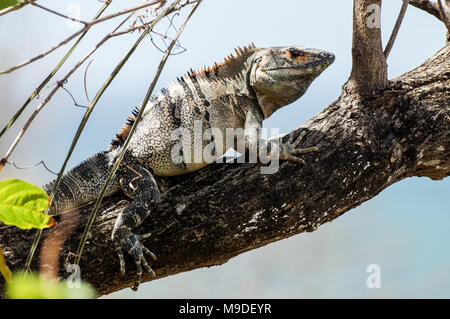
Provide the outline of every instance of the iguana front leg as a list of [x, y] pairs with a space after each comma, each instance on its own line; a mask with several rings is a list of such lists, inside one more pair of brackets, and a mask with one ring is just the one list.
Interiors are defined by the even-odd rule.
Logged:
[[125, 264], [122, 251], [124, 250], [130, 254], [135, 260], [137, 270], [137, 278], [134, 285], [133, 290], [137, 290], [140, 283], [142, 272], [141, 264], [150, 272], [154, 275], [154, 272], [147, 262], [144, 256], [144, 252], [156, 260], [156, 256], [152, 252], [142, 245], [140, 241], [150, 236], [150, 234], [138, 235], [134, 234], [131, 230], [142, 223], [143, 220], [149, 215], [151, 208], [159, 202], [160, 194], [157, 184], [152, 175], [147, 169], [137, 164], [129, 164], [123, 163], [121, 168], [118, 172], [120, 186], [124, 193], [133, 200], [117, 217], [112, 234], [112, 239], [119, 257], [121, 274], [125, 274]]
[[306, 162], [301, 158], [296, 156], [302, 154], [319, 151], [319, 148], [315, 146], [306, 148], [300, 148], [298, 147], [306, 133], [306, 131], [302, 131], [298, 137], [294, 140], [294, 132], [291, 133], [287, 143], [278, 143], [281, 139], [281, 137], [272, 138], [268, 140], [264, 140], [260, 137], [260, 133], [262, 125], [262, 117], [258, 111], [251, 109], [246, 113], [246, 121], [244, 131], [245, 142], [246, 146], [250, 152], [257, 155], [263, 163], [267, 163], [273, 160], [287, 160], [297, 162], [306, 165]]

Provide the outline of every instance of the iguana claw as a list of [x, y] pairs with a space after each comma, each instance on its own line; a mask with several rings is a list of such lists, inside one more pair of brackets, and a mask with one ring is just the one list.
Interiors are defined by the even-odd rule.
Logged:
[[300, 143], [306, 134], [306, 131], [302, 131], [298, 137], [294, 141], [294, 132], [291, 132], [287, 143], [283, 143], [279, 145], [280, 149], [279, 155], [279, 159], [284, 160], [294, 161], [301, 164], [306, 165], [306, 163], [303, 159], [293, 155], [296, 155], [319, 151], [319, 148], [315, 146], [307, 148], [296, 148]]
[[142, 272], [142, 268], [141, 263], [145, 268], [149, 272], [155, 277], [155, 273], [149, 265], [144, 255], [144, 252], [148, 254], [152, 258], [155, 260], [157, 259], [154, 253], [152, 253], [149, 249], [142, 245], [141, 240], [147, 238], [151, 235], [150, 233], [141, 235], [137, 235], [130, 232], [127, 236], [117, 237], [116, 247], [116, 251], [118, 255], [120, 264], [120, 270], [122, 275], [126, 274], [125, 273], [125, 263], [122, 251], [123, 250], [127, 251], [135, 260], [137, 277], [133, 286], [132, 290], [136, 291], [141, 281]]

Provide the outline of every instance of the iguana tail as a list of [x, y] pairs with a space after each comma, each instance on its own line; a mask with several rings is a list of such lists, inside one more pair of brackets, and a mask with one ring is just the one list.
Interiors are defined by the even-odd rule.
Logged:
[[[95, 200], [98, 196], [106, 180], [110, 170], [108, 165], [109, 159], [106, 152], [100, 152], [87, 159], [63, 175], [57, 191], [53, 199], [50, 209], [50, 214], [54, 213], [63, 212], [81, 205]], [[108, 196], [115, 192], [119, 189], [119, 185], [118, 181], [114, 179], [110, 185], [108, 190], [105, 196]], [[49, 195], [54, 186], [55, 180], [42, 187]]]

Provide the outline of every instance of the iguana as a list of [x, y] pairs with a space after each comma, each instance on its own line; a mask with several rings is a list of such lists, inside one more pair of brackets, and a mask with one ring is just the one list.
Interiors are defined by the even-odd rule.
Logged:
[[[174, 129], [183, 128], [192, 134], [196, 123], [201, 123], [201, 130], [214, 127], [225, 133], [226, 128], [243, 128], [245, 146], [252, 151], [261, 143], [260, 134], [263, 120], [280, 108], [295, 101], [303, 95], [313, 80], [334, 61], [334, 54], [324, 51], [296, 46], [257, 48], [253, 43], [247, 47], [235, 49], [236, 55], [230, 55], [221, 63], [195, 71], [191, 70], [161, 91], [159, 95], [151, 99], [131, 139], [122, 162], [107, 192], [106, 197], [120, 190], [133, 200], [117, 217], [111, 237], [118, 255], [121, 273], [125, 273], [125, 264], [122, 251], [128, 252], [135, 260], [137, 271], [137, 277], [133, 289], [137, 289], [141, 279], [142, 271], [141, 263], [149, 272], [154, 273], [144, 257], [144, 252], [156, 259], [154, 254], [140, 243], [150, 234], [135, 235], [132, 230], [142, 223], [160, 199], [160, 192], [153, 176], [172, 176], [193, 172], [207, 165], [206, 160], [195, 161], [191, 158], [178, 162], [173, 161], [172, 151], [177, 142], [171, 137]], [[61, 212], [81, 205], [96, 199], [105, 182], [111, 167], [121, 150], [138, 111], [134, 110], [128, 121], [114, 139], [109, 150], [95, 154], [69, 171], [63, 176], [50, 208], [50, 213]], [[263, 141], [269, 150], [265, 156], [269, 159], [279, 155], [279, 159], [294, 161], [304, 164], [303, 160], [295, 155], [319, 150], [315, 147], [297, 148], [302, 136], [293, 141], [293, 135], [288, 142], [279, 145], [277, 154], [274, 150], [276, 146], [270, 141]], [[51, 182], [43, 187], [49, 193], [55, 183]], [[216, 150], [217, 157], [225, 153], [226, 148]], [[195, 145], [189, 145], [193, 151]], [[190, 158], [195, 152], [190, 152]]]

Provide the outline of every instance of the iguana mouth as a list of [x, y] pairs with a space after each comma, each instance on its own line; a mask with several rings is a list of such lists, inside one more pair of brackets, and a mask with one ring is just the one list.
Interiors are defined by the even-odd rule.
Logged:
[[323, 61], [314, 61], [309, 63], [308, 63], [300, 67], [279, 67], [264, 69], [262, 69], [263, 72], [281, 70], [305, 70], [305, 69], [317, 66], [323, 66]]
[[299, 69], [304, 69], [304, 67], [278, 67], [274, 68], [264, 69], [261, 70], [265, 72], [268, 71], [284, 70], [288, 70], [290, 69], [294, 70], [296, 69], [301, 70]]

